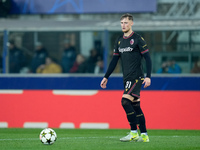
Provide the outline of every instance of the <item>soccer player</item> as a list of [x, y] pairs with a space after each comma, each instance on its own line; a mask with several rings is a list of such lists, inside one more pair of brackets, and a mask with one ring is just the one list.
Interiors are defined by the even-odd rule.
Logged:
[[[131, 129], [130, 133], [126, 136], [121, 138], [120, 141], [138, 141], [149, 142], [149, 138], [146, 129], [145, 118], [140, 106], [140, 92], [142, 84], [144, 84], [144, 88], [150, 86], [151, 82], [151, 71], [152, 65], [148, 47], [146, 43], [143, 38], [132, 30], [133, 20], [133, 16], [127, 13], [121, 16], [120, 21], [121, 19], [121, 28], [124, 34], [117, 38], [115, 43], [114, 48], [113, 56], [106, 73], [100, 84], [101, 88], [105, 88], [109, 77], [114, 70], [119, 59], [121, 59], [122, 71], [123, 73], [124, 91], [122, 98], [121, 103], [126, 113], [129, 124]], [[145, 78], [142, 68], [142, 64], [141, 62], [144, 57], [146, 64], [147, 74]], [[139, 127], [142, 139], [140, 138], [137, 130], [137, 126]]]

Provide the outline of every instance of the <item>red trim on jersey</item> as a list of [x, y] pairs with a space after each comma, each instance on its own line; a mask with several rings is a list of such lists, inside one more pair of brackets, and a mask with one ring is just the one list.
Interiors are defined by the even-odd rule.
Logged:
[[119, 55], [119, 53], [113, 53], [113, 55]]
[[124, 40], [125, 39], [128, 39], [130, 37], [135, 33], [133, 32], [127, 37], [123, 35]]
[[143, 54], [149, 51], [149, 49], [144, 50], [146, 51], [140, 52]]

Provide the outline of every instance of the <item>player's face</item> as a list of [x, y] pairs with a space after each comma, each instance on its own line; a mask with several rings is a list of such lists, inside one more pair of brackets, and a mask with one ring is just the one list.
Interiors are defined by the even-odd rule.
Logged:
[[132, 27], [133, 23], [133, 21], [128, 19], [128, 17], [121, 20], [121, 28], [124, 33], [126, 33], [130, 31]]

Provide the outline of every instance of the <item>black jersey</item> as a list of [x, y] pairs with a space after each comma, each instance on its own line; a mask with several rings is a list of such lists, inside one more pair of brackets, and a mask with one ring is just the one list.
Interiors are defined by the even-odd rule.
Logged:
[[136, 79], [140, 77], [144, 77], [144, 75], [142, 67], [142, 62], [143, 54], [147, 53], [149, 51], [146, 43], [142, 37], [138, 34], [134, 32], [133, 31], [131, 35], [127, 37], [123, 36], [120, 36], [116, 41], [114, 47], [114, 51], [113, 55], [116, 55], [120, 57], [122, 65], [122, 68], [124, 80], [132, 79]]

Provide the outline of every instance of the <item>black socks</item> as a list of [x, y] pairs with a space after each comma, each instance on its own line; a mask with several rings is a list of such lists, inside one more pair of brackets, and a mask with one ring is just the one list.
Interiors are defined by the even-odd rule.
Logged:
[[136, 113], [137, 123], [141, 133], [146, 133], [147, 132], [146, 127], [145, 118], [140, 106], [140, 102], [134, 102], [133, 104], [132, 102], [133, 109], [134, 109]]
[[128, 121], [129, 121], [131, 128], [131, 130], [137, 130], [137, 124], [139, 128], [141, 133], [145, 133], [147, 132], [146, 127], [145, 118], [140, 106], [140, 102], [134, 102], [134, 103], [130, 101], [130, 100], [126, 98], [122, 98], [122, 101], [121, 102], [124, 109], [126, 113]]
[[129, 121], [131, 128], [131, 130], [137, 130], [137, 126], [136, 113], [134, 109], [133, 108], [132, 104], [130, 103], [133, 103], [129, 100], [125, 98], [122, 98], [122, 105], [126, 113], [128, 121]]

